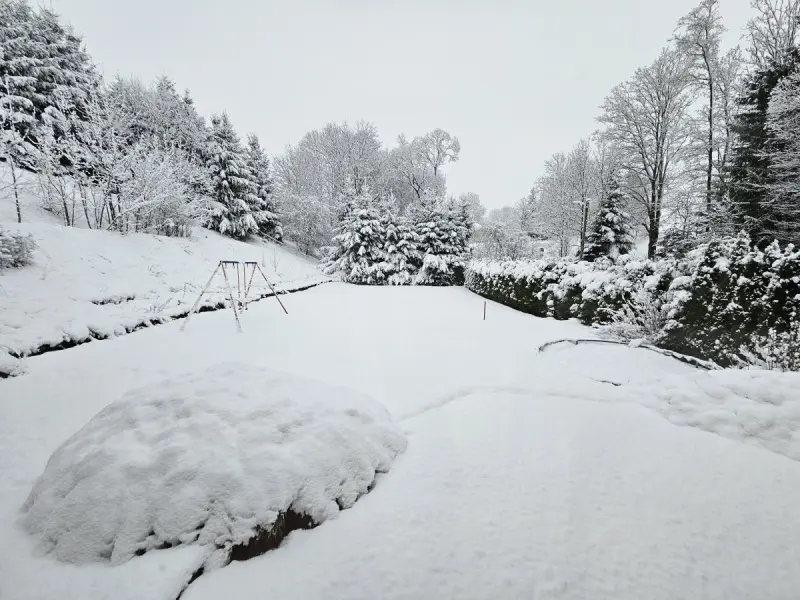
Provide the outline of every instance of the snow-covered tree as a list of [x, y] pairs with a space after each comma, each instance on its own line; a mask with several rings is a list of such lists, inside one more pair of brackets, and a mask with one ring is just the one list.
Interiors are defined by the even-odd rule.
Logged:
[[768, 235], [784, 242], [791, 242], [800, 246], [800, 73], [796, 72], [781, 80], [772, 92], [767, 113], [766, 127], [772, 139], [764, 154], [770, 166], [771, 176], [767, 188], [766, 206], [769, 210], [769, 218], [764, 220], [765, 231]]
[[247, 156], [247, 165], [256, 188], [255, 194], [259, 201], [252, 211], [260, 232], [274, 237], [278, 240], [282, 239], [282, 227], [276, 209], [269, 160], [261, 146], [258, 138], [254, 133], [248, 136], [246, 152]]
[[777, 66], [784, 66], [791, 50], [797, 46], [797, 37], [800, 30], [800, 23], [797, 18], [800, 13], [800, 0], [751, 0], [751, 7], [756, 11], [756, 15], [748, 21], [746, 28], [746, 36], [749, 42], [750, 63], [758, 70], [762, 71], [771, 69]]
[[434, 178], [439, 177], [439, 171], [447, 162], [455, 162], [459, 159], [460, 149], [460, 144], [457, 138], [452, 136], [447, 132], [439, 128], [421, 137], [417, 143], [419, 150], [424, 158], [426, 163], [433, 173]]
[[199, 212], [200, 204], [191, 202], [191, 192], [185, 181], [190, 178], [185, 171], [194, 167], [182, 151], [178, 149], [164, 150], [158, 146], [139, 143], [127, 154], [125, 164], [128, 175], [119, 185], [116, 211], [110, 227], [121, 231], [145, 232], [173, 236], [188, 236]]
[[206, 152], [208, 168], [211, 174], [212, 186], [212, 197], [216, 204], [210, 215], [208, 227], [236, 238], [245, 238], [259, 231], [259, 223], [252, 211], [260, 206], [261, 201], [256, 194], [257, 190], [247, 165], [247, 156], [227, 114], [212, 117], [212, 127]]
[[600, 134], [610, 143], [621, 151], [623, 166], [627, 176], [620, 180], [628, 195], [644, 209], [645, 217], [643, 225], [648, 234], [648, 257], [654, 258], [660, 233], [666, 191], [669, 183], [690, 145], [692, 134], [688, 113], [693, 101], [692, 82], [685, 56], [671, 49], [665, 49], [651, 65], [637, 70], [632, 78], [614, 88], [604, 102], [599, 120], [606, 127]]
[[373, 285], [383, 284], [386, 276], [381, 266], [385, 258], [384, 250], [386, 235], [384, 224], [377, 206], [368, 187], [363, 187], [361, 192], [352, 201], [344, 217], [338, 233], [333, 239], [334, 246], [327, 262], [326, 271], [330, 273], [340, 273], [344, 281], [351, 283]]
[[420, 261], [419, 252], [417, 246], [417, 235], [409, 225], [407, 219], [387, 210], [382, 217], [384, 236], [384, 251], [379, 267], [383, 274], [386, 283], [390, 285], [412, 285]]
[[593, 163], [592, 149], [588, 139], [584, 139], [577, 143], [567, 156], [566, 167], [567, 184], [571, 201], [577, 206], [579, 217], [576, 223], [576, 231], [579, 242], [578, 257], [583, 256], [591, 215], [593, 194], [597, 186], [594, 181], [596, 169]]
[[421, 285], [454, 285], [462, 282], [465, 268], [470, 256], [468, 243], [473, 224], [468, 214], [467, 206], [461, 208], [452, 204], [440, 203], [419, 206], [413, 213], [414, 225], [421, 264], [414, 283]]
[[701, 0], [700, 4], [694, 8], [685, 16], [680, 19], [676, 32], [675, 39], [679, 51], [689, 58], [689, 73], [696, 87], [704, 93], [708, 103], [704, 110], [704, 124], [701, 129], [703, 169], [705, 173], [705, 215], [711, 214], [712, 209], [712, 188], [716, 154], [718, 143], [714, 133], [719, 129], [715, 119], [718, 115], [716, 92], [720, 87], [716, 80], [720, 74], [720, 40], [725, 30], [719, 10], [720, 0]]
[[624, 210], [624, 198], [615, 179], [613, 178], [609, 185], [609, 192], [601, 201], [591, 230], [587, 238], [586, 248], [582, 258], [588, 261], [594, 261], [603, 256], [615, 257], [629, 253], [633, 249], [634, 243], [634, 234], [629, 215]]
[[581, 206], [575, 203], [571, 191], [567, 156], [563, 153], [555, 153], [545, 164], [545, 174], [537, 181], [537, 201], [535, 213], [536, 227], [541, 234], [548, 239], [554, 240], [558, 243], [559, 251], [559, 256], [563, 257], [569, 254], [573, 237], [578, 228], [581, 221]]

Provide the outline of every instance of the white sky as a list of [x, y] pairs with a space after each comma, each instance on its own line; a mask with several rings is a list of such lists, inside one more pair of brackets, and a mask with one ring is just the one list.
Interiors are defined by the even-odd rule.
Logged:
[[[628, 78], [636, 68], [653, 61], [678, 22], [699, 0], [483, 0], [348, 0], [332, 1], [192, 0], [45, 0], [83, 35], [89, 51], [107, 75], [135, 75], [147, 80], [163, 74], [172, 78], [180, 89], [189, 88], [202, 115], [227, 110], [242, 136], [253, 130], [270, 153], [277, 153], [307, 132], [328, 122], [364, 119], [375, 123], [388, 146], [401, 131], [412, 137], [439, 126], [459, 137], [462, 147], [461, 160], [447, 168], [448, 186], [452, 192], [476, 191], [488, 208], [510, 204], [527, 193], [551, 153], [567, 149], [595, 129], [599, 105], [612, 86]], [[749, 0], [722, 0], [722, 14], [729, 31], [727, 43], [735, 44], [750, 13]]]

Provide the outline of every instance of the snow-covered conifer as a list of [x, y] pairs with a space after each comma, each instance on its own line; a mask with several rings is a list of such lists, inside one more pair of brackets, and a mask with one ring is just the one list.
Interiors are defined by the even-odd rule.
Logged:
[[212, 117], [212, 127], [207, 148], [207, 166], [211, 173], [212, 187], [212, 197], [216, 204], [210, 215], [208, 227], [236, 238], [244, 238], [259, 231], [259, 225], [251, 210], [260, 204], [256, 188], [247, 165], [247, 156], [241, 146], [240, 141], [226, 113]]
[[259, 227], [260, 232], [274, 237], [280, 240], [282, 236], [282, 226], [276, 211], [276, 205], [272, 191], [273, 186], [270, 171], [269, 159], [261, 147], [258, 137], [254, 134], [248, 136], [246, 152], [247, 156], [247, 165], [250, 171], [251, 177], [256, 189], [255, 195], [258, 200], [257, 204], [251, 207], [251, 211]]
[[601, 200], [595, 220], [588, 236], [583, 258], [588, 261], [594, 261], [603, 256], [615, 257], [629, 253], [634, 245], [634, 235], [633, 228], [630, 223], [630, 216], [623, 209], [624, 198], [616, 181], [612, 180], [609, 185], [609, 190], [606, 196]]
[[386, 278], [380, 264], [384, 261], [384, 248], [385, 232], [380, 213], [368, 187], [364, 184], [361, 191], [349, 205], [344, 216], [338, 233], [333, 240], [335, 245], [328, 260], [327, 271], [331, 273], [340, 273], [344, 281], [351, 283], [375, 285], [383, 284]]

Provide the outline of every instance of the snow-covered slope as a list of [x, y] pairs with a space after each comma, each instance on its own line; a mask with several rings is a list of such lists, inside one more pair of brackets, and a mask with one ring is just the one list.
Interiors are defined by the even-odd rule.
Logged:
[[800, 535], [800, 468], [791, 439], [800, 428], [800, 399], [789, 392], [800, 387], [800, 375], [753, 372], [706, 373], [647, 350], [626, 347], [559, 345], [538, 354], [539, 345], [555, 339], [591, 336], [593, 331], [576, 323], [535, 318], [489, 302], [485, 322], [482, 299], [460, 288], [374, 288], [332, 284], [287, 297], [288, 316], [272, 300], [255, 304], [243, 316], [244, 334], [237, 333], [230, 310], [202, 314], [182, 333], [175, 322], [112, 340], [30, 358], [26, 375], [0, 381], [0, 577], [3, 600], [94, 598], [173, 600], [201, 559], [193, 547], [152, 552], [116, 567], [64, 565], [35, 553], [36, 542], [19, 527], [20, 509], [52, 452], [112, 399], [190, 369], [205, 372], [223, 361], [237, 361], [305, 376], [365, 393], [385, 404], [408, 437], [408, 448], [374, 490], [349, 510], [313, 531], [292, 533], [283, 548], [202, 576], [189, 587], [184, 598], [259, 597], [268, 589], [277, 596], [297, 598], [538, 598], [631, 600], [681, 598], [769, 599], [794, 600], [800, 581], [800, 558], [795, 541]]
[[[16, 225], [13, 203], [5, 198], [0, 215], [0, 227], [32, 235], [39, 247], [35, 254], [35, 264], [24, 268], [0, 270], [0, 371], [10, 371], [18, 367], [16, 361], [9, 360], [8, 353], [22, 355], [34, 352], [41, 347], [117, 335], [145, 324], [162, 322], [189, 310], [219, 260], [257, 261], [278, 289], [292, 290], [325, 280], [316, 262], [296, 255], [283, 246], [265, 241], [241, 242], [198, 227], [189, 240], [144, 234], [122, 234], [61, 225], [53, 216], [38, 208], [35, 197], [30, 192], [23, 194], [24, 223]], [[222, 294], [204, 298], [203, 305], [213, 305], [223, 300]], [[263, 283], [258, 292], [268, 292]]]

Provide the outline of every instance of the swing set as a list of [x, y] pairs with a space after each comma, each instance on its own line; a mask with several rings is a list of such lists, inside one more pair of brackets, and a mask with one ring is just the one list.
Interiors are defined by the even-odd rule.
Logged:
[[[248, 304], [262, 298], [262, 294], [251, 296], [251, 290], [263, 289], [261, 279], [271, 291], [285, 313], [289, 314], [279, 297], [277, 292], [257, 262], [251, 261], [244, 262], [220, 260], [182, 324], [179, 330], [184, 331], [192, 315], [199, 310], [200, 304], [204, 295], [219, 293], [226, 295], [230, 302], [233, 310], [238, 333], [243, 331], [239, 315], [240, 311], [247, 310]], [[220, 271], [222, 273], [225, 288], [211, 288]], [[231, 282], [233, 270], [236, 274], [236, 294], [235, 296]], [[259, 277], [255, 277], [258, 272]]]

